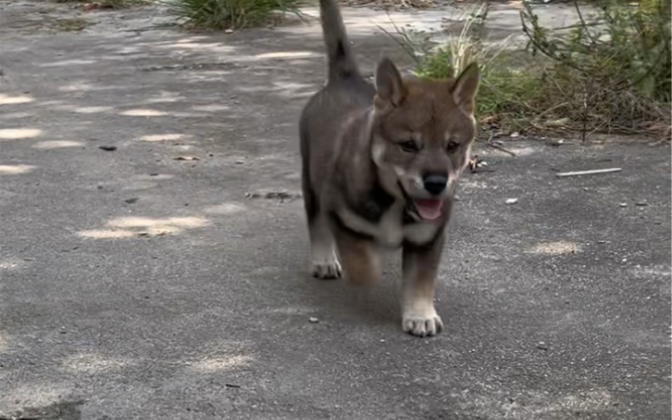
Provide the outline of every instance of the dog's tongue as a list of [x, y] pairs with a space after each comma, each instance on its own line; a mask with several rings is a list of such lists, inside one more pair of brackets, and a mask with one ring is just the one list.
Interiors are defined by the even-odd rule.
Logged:
[[421, 217], [426, 220], [434, 220], [441, 216], [441, 209], [443, 204], [443, 200], [437, 199], [419, 199], [414, 201], [415, 207]]

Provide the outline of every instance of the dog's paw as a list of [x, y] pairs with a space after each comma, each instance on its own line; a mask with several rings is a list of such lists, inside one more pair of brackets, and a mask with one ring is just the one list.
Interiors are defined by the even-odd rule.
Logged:
[[313, 277], [321, 279], [337, 279], [341, 278], [342, 274], [342, 270], [340, 265], [338, 261], [325, 261], [323, 262], [314, 262], [312, 270]]
[[415, 336], [421, 337], [434, 336], [442, 331], [444, 328], [443, 322], [438, 314], [434, 313], [427, 316], [416, 314], [403, 315], [402, 325], [403, 331]]

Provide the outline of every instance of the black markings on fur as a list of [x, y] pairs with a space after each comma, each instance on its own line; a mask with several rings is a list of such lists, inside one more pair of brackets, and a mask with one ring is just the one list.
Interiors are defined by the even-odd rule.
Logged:
[[398, 187], [404, 197], [406, 203], [404, 211], [402, 218], [402, 225], [407, 225], [416, 223], [419, 221], [418, 217], [414, 217], [414, 215], [417, 215], [417, 212], [413, 203], [413, 202], [407, 194], [402, 185], [400, 181], [398, 181]]
[[402, 223], [404, 225], [408, 225], [418, 223], [418, 220], [412, 216], [411, 212], [415, 211], [414, 210], [409, 208], [408, 204], [403, 214]]
[[340, 58], [344, 58], [346, 54], [345, 52], [345, 48], [342, 40], [339, 40], [337, 43], [336, 57], [340, 59]]
[[379, 222], [383, 215], [387, 212], [394, 202], [395, 198], [384, 190], [381, 186], [375, 186], [369, 193], [367, 197], [361, 205], [353, 207], [353, 211], [360, 216], [368, 221], [375, 223]]
[[339, 74], [339, 78], [346, 79], [353, 75], [352, 66], [347, 61], [347, 55], [345, 46], [343, 40], [339, 40], [336, 45], [335, 58], [334, 62]]

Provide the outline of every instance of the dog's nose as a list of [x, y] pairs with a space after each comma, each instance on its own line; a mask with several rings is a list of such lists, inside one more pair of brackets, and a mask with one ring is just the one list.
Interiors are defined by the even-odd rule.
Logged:
[[447, 185], [447, 177], [443, 175], [427, 175], [423, 179], [424, 188], [429, 192], [434, 195], [438, 195], [444, 191]]

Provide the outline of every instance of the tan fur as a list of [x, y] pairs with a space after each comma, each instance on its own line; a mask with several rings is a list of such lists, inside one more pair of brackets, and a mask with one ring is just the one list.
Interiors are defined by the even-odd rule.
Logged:
[[374, 284], [379, 280], [381, 271], [380, 257], [374, 243], [370, 241], [358, 239], [350, 236], [343, 232], [338, 232], [336, 241], [338, 246], [340, 259], [348, 281], [356, 285], [364, 286]]

